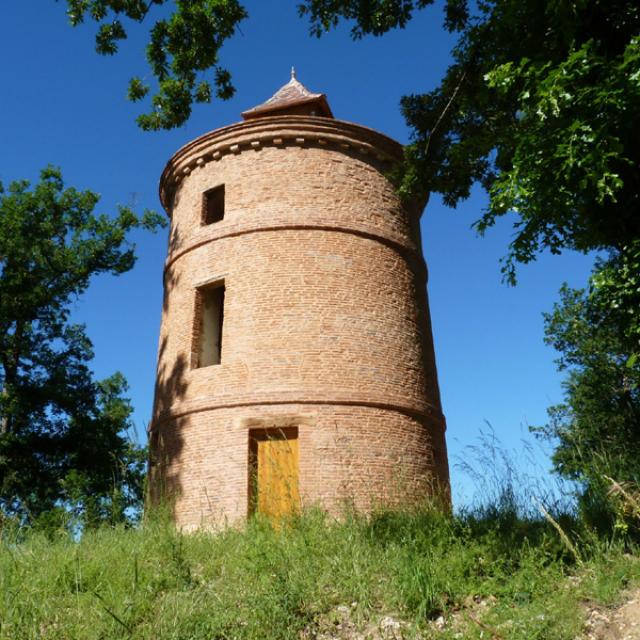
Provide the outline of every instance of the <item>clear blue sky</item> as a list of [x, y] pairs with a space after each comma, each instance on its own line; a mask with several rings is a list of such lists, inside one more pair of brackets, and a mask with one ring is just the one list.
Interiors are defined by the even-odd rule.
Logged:
[[[4, 3], [0, 25], [0, 65], [3, 83], [0, 95], [0, 180], [36, 179], [40, 169], [50, 162], [61, 168], [67, 184], [101, 193], [100, 212], [113, 212], [118, 203], [161, 209], [157, 194], [158, 179], [165, 163], [180, 146], [207, 131], [239, 120], [241, 111], [264, 101], [288, 80], [290, 66], [295, 65], [300, 80], [313, 91], [326, 92], [335, 116], [380, 130], [402, 142], [408, 142], [408, 130], [398, 109], [400, 95], [432, 89], [447, 66], [451, 41], [441, 28], [441, 11], [436, 7], [420, 12], [406, 30], [353, 43], [344, 27], [319, 40], [308, 36], [307, 24], [296, 16], [295, 1], [246, 1], [251, 17], [241, 25], [241, 32], [224, 47], [222, 61], [232, 72], [237, 92], [233, 100], [198, 106], [187, 126], [170, 132], [144, 133], [133, 122], [141, 107], [125, 101], [128, 77], [148, 74], [143, 54], [148, 26], [133, 25], [119, 55], [109, 58], [94, 53], [94, 24], [73, 29], [67, 25], [64, 2], [43, 0]], [[527, 425], [544, 423], [547, 407], [561, 399], [561, 377], [555, 371], [553, 350], [543, 344], [542, 312], [550, 310], [563, 280], [575, 286], [584, 286], [593, 259], [578, 255], [546, 256], [520, 270], [517, 288], [502, 285], [498, 262], [513, 233], [507, 220], [480, 239], [470, 227], [486, 203], [484, 194], [479, 190], [454, 212], [433, 196], [423, 216], [422, 235], [430, 274], [429, 291], [442, 399], [447, 422], [454, 494], [460, 502], [472, 491], [455, 466], [468, 455], [464, 447], [477, 442], [478, 434], [488, 420], [504, 448], [518, 450], [528, 440]], [[161, 276], [166, 247], [166, 233], [136, 236], [139, 259], [135, 269], [122, 277], [97, 277], [90, 290], [75, 306], [75, 319], [86, 323], [95, 348], [94, 372], [100, 378], [120, 369], [129, 381], [139, 439], [143, 440], [151, 411], [161, 308]]]

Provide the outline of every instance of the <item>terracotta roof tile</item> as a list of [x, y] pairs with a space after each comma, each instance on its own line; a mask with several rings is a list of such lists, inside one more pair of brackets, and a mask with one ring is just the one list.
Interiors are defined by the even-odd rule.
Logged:
[[284, 85], [270, 98], [265, 102], [257, 106], [242, 113], [243, 119], [249, 119], [269, 115], [277, 115], [271, 112], [285, 112], [290, 109], [307, 104], [311, 105], [315, 104], [318, 115], [333, 118], [333, 115], [326, 99], [326, 95], [321, 93], [314, 93], [310, 91], [296, 79], [295, 70], [292, 69], [292, 75], [290, 81]]

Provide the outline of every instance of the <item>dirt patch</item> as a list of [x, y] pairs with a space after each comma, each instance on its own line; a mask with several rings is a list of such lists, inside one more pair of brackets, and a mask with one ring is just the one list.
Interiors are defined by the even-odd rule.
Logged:
[[383, 616], [378, 620], [369, 622], [365, 625], [357, 623], [353, 617], [357, 604], [353, 602], [351, 606], [338, 606], [331, 612], [321, 617], [305, 629], [301, 635], [301, 640], [404, 640], [408, 624], [391, 616]]
[[614, 609], [607, 609], [599, 607], [589, 608], [584, 636], [585, 640], [640, 640], [640, 589], [628, 595], [623, 605]]
[[[424, 637], [410, 624], [392, 615], [378, 616], [373, 620], [357, 620], [356, 612], [357, 602], [349, 606], [340, 606], [318, 618], [304, 630], [300, 636], [300, 640], [404, 640]], [[627, 594], [623, 605], [613, 608], [591, 605], [586, 607], [587, 616], [584, 631], [579, 640], [640, 640], [640, 589]], [[448, 617], [440, 616], [427, 624], [427, 637], [437, 637], [446, 629], [454, 632], [454, 637], [464, 638], [464, 628], [472, 623], [482, 628], [486, 637], [503, 640], [503, 636], [483, 623], [481, 619], [484, 613], [494, 605], [496, 601], [494, 597], [484, 598], [467, 598], [461, 609], [449, 613]]]
[[[370, 618], [360, 619], [357, 614], [357, 603], [353, 602], [350, 606], [342, 605], [320, 616], [304, 629], [299, 640], [419, 640], [425, 637], [413, 624], [402, 619], [394, 613], [382, 616], [378, 614]], [[446, 617], [441, 615], [428, 622], [425, 630], [427, 638], [437, 638], [446, 630], [453, 632], [455, 638], [465, 638], [464, 630], [469, 624], [478, 625], [484, 632], [487, 638], [501, 638], [496, 633], [482, 622], [481, 618], [496, 602], [496, 597], [490, 596], [485, 598], [478, 596], [470, 596], [464, 602], [461, 608], [449, 612]]]

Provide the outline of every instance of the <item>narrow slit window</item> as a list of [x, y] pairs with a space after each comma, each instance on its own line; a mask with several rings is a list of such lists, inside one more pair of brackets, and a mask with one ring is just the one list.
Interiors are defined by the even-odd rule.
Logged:
[[197, 336], [198, 342], [196, 353], [197, 357], [197, 367], [205, 367], [220, 364], [221, 361], [225, 290], [224, 284], [198, 290], [199, 302], [198, 306], [199, 316]]
[[225, 208], [225, 188], [224, 184], [204, 192], [202, 206], [202, 225], [208, 225], [220, 221], [224, 218]]

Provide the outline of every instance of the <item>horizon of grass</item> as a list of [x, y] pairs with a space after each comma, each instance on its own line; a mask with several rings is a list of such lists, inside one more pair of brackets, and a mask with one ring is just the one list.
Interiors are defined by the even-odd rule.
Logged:
[[[616, 602], [625, 588], [640, 585], [639, 550], [625, 531], [615, 528], [607, 533], [586, 523], [571, 496], [572, 485], [540, 483], [540, 472], [531, 466], [536, 456], [523, 446], [524, 464], [498, 446], [489, 424], [458, 467], [472, 479], [477, 496], [464, 507], [445, 512], [429, 502], [405, 508], [379, 506], [370, 514], [360, 514], [347, 507], [338, 520], [313, 507], [278, 528], [258, 516], [242, 526], [228, 527], [217, 533], [202, 531], [183, 535], [171, 522], [169, 509], [156, 509], [137, 527], [116, 526], [85, 530], [80, 537], [77, 522], [46, 529], [20, 527], [10, 520], [0, 521], [0, 640], [264, 640], [355, 637], [344, 634], [344, 618], [366, 638], [573, 640], [582, 632], [588, 602], [605, 606]], [[379, 625], [387, 615], [402, 623], [400, 630], [385, 634]], [[626, 496], [626, 487], [618, 486], [616, 499]]]
[[[330, 621], [338, 608], [347, 606], [354, 625], [366, 628], [388, 614], [405, 623], [402, 637], [479, 638], [571, 640], [580, 633], [584, 617], [580, 603], [588, 601], [610, 604], [626, 585], [640, 584], [640, 567], [635, 548], [621, 538], [602, 539], [569, 514], [555, 513], [553, 517], [575, 546], [575, 554], [547, 519], [521, 515], [513, 493], [506, 492], [501, 500], [463, 513], [447, 514], [427, 504], [414, 508], [380, 510], [368, 516], [347, 511], [341, 519], [333, 519], [317, 509], [310, 509], [278, 529], [256, 517], [244, 527], [230, 527], [218, 533], [179, 533], [165, 516], [149, 517], [140, 528], [106, 527], [84, 533], [79, 540], [66, 532], [45, 533], [4, 528], [0, 533], [0, 639], [113, 639], [196, 640], [300, 638]], [[432, 622], [441, 617], [438, 630]]]

